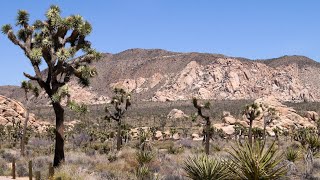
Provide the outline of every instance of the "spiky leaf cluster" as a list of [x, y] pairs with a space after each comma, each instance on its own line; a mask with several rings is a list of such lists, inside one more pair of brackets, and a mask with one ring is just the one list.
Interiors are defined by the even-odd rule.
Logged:
[[36, 48], [32, 49], [32, 50], [30, 54], [30, 59], [33, 65], [34, 64], [39, 65], [41, 63], [42, 55], [42, 49], [40, 48]]
[[261, 109], [262, 106], [263, 105], [254, 103], [250, 105], [247, 105], [244, 111], [244, 113], [247, 119], [249, 119], [251, 121], [255, 119], [260, 115], [262, 110]]
[[80, 104], [74, 101], [68, 101], [67, 106], [72, 110], [80, 114], [80, 115], [84, 115], [89, 112], [88, 107], [84, 104], [82, 103]]
[[208, 180], [220, 180], [229, 179], [228, 168], [228, 164], [224, 161], [207, 156], [201, 155], [203, 156], [199, 156], [191, 157], [187, 158], [185, 162], [184, 161], [184, 166], [183, 168], [189, 178], [195, 180], [205, 179]]
[[66, 85], [60, 88], [59, 89], [55, 94], [53, 94], [52, 98], [51, 98], [53, 102], [58, 103], [56, 102], [60, 102], [63, 98], [68, 97], [70, 97], [69, 90], [68, 86]]
[[283, 159], [282, 154], [278, 154], [275, 147], [275, 143], [273, 143], [266, 149], [264, 142], [262, 145], [257, 141], [253, 146], [246, 142], [242, 145], [238, 144], [236, 147], [232, 147], [233, 151], [228, 151], [231, 156], [231, 160], [232, 164], [229, 166], [229, 170], [232, 176], [235, 176], [231, 179], [279, 179], [285, 176], [287, 170], [285, 165], [280, 163]]
[[[101, 54], [91, 48], [91, 42], [86, 40], [86, 36], [90, 34], [92, 30], [91, 24], [79, 15], [73, 15], [65, 17], [61, 17], [61, 11], [58, 6], [52, 5], [45, 14], [46, 18], [45, 20], [37, 20], [29, 26], [29, 13], [24, 10], [19, 10], [16, 20], [16, 25], [19, 28], [15, 34], [12, 27], [10, 24], [3, 25], [1, 30], [8, 38], [14, 44], [18, 46], [23, 50], [25, 54], [30, 60], [35, 73], [35, 77], [25, 73], [25, 76], [31, 80], [38, 82], [39, 86], [44, 89], [53, 101], [60, 101], [59, 89], [68, 83], [73, 75], [78, 78], [80, 83], [87, 86], [89, 85], [89, 79], [96, 75], [96, 70], [88, 66], [92, 61], [97, 60], [101, 57]], [[39, 66], [42, 61], [46, 63], [47, 69], [47, 75], [43, 75], [40, 70]], [[80, 51], [84, 52], [82, 56], [74, 58], [75, 54]]]
[[32, 85], [32, 83], [27, 81], [22, 81], [21, 86], [21, 87], [25, 92], [27, 96], [28, 91], [29, 92], [31, 92], [37, 97], [38, 97], [40, 92], [39, 93], [39, 88], [36, 86]]
[[12, 31], [12, 26], [9, 24], [5, 24], [7, 25], [3, 25], [1, 30], [3, 34], [7, 34], [11, 29]]
[[16, 18], [16, 25], [19, 26], [23, 26], [28, 25], [29, 19], [29, 13], [27, 11], [23, 10], [19, 10], [18, 13], [17, 17]]
[[95, 68], [92, 68], [88, 66], [80, 66], [78, 70], [80, 74], [79, 79], [79, 83], [85, 86], [89, 86], [90, 82], [89, 80], [97, 74], [97, 72]]

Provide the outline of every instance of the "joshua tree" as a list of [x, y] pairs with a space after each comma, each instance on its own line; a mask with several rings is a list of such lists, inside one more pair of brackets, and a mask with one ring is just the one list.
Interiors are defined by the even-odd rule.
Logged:
[[271, 124], [273, 120], [277, 119], [276, 112], [274, 108], [268, 108], [265, 114], [264, 115], [264, 120], [263, 135], [263, 140], [266, 141], [266, 127]]
[[253, 122], [260, 114], [261, 113], [259, 109], [260, 106], [258, 104], [254, 103], [255, 104], [247, 105], [244, 111], [244, 113], [246, 117], [249, 121], [249, 133], [248, 131], [249, 144], [252, 145], [252, 128]]
[[[63, 87], [69, 82], [72, 76], [78, 78], [80, 83], [84, 85], [89, 85], [89, 79], [96, 74], [96, 70], [88, 66], [92, 61], [100, 58], [100, 54], [91, 48], [91, 43], [86, 40], [86, 36], [90, 34], [92, 29], [90, 23], [86, 21], [79, 15], [74, 15], [66, 17], [61, 17], [61, 12], [59, 6], [51, 6], [46, 13], [46, 20], [38, 20], [33, 24], [29, 24], [29, 13], [24, 10], [19, 10], [16, 20], [16, 25], [19, 29], [16, 34], [10, 24], [7, 24], [2, 27], [2, 31], [12, 43], [20, 47], [26, 56], [30, 61], [36, 75], [24, 74], [27, 78], [38, 83], [39, 86], [43, 89], [50, 99], [56, 118], [56, 129], [55, 133], [56, 139], [55, 143], [54, 166], [58, 166], [64, 159], [64, 108], [59, 100], [68, 94]], [[39, 66], [43, 62], [45, 63], [48, 70], [41, 72]], [[76, 53], [81, 50], [84, 51], [80, 57], [75, 57]]]
[[112, 99], [111, 103], [114, 107], [114, 111], [110, 113], [110, 109], [107, 105], [104, 111], [108, 114], [105, 116], [105, 120], [106, 119], [109, 121], [113, 120], [117, 122], [117, 150], [119, 151], [121, 147], [122, 141], [121, 132], [122, 122], [122, 118], [123, 118], [125, 113], [131, 105], [131, 95], [126, 92], [122, 89], [115, 88], [114, 91], [115, 94], [113, 98]]
[[39, 95], [39, 90], [37, 86], [33, 86], [30, 82], [24, 81], [21, 84], [21, 88], [24, 90], [25, 94], [26, 103], [25, 108], [25, 121], [24, 123], [22, 136], [21, 141], [21, 155], [24, 156], [25, 150], [26, 135], [27, 129], [27, 124], [29, 120], [28, 100], [28, 94], [31, 90], [37, 98]]
[[210, 109], [210, 103], [208, 102], [203, 105], [199, 104], [197, 99], [195, 98], [193, 98], [193, 105], [197, 110], [197, 116], [199, 116], [203, 119], [205, 120], [205, 128], [204, 132], [205, 136], [205, 152], [208, 156], [209, 154], [210, 145], [211, 133], [211, 124], [210, 117], [206, 115], [203, 113], [203, 109]]

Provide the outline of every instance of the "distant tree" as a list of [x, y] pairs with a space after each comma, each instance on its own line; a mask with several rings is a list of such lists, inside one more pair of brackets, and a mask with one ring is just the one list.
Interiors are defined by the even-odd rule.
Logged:
[[23, 128], [23, 131], [21, 139], [21, 155], [24, 156], [25, 154], [26, 135], [27, 131], [27, 126], [29, 119], [29, 112], [28, 105], [29, 101], [28, 94], [29, 92], [33, 92], [33, 93], [37, 98], [39, 95], [39, 90], [37, 86], [33, 86], [30, 82], [24, 81], [21, 84], [21, 88], [24, 90], [25, 94], [26, 103], [25, 106], [25, 120]]
[[105, 117], [105, 119], [109, 121], [113, 120], [117, 122], [117, 150], [119, 151], [121, 147], [122, 143], [121, 130], [122, 132], [122, 118], [123, 118], [125, 113], [131, 105], [131, 95], [128, 93], [123, 89], [121, 89], [115, 88], [114, 91], [115, 95], [113, 97], [111, 101], [111, 105], [113, 105], [113, 109], [112, 111], [110, 106], [109, 108], [109, 105], [106, 106], [105, 111], [107, 114]]
[[249, 133], [248, 131], [249, 144], [252, 145], [252, 129], [253, 121], [260, 115], [261, 111], [259, 109], [260, 106], [258, 104], [254, 103], [250, 105], [247, 105], [244, 111], [244, 114], [249, 121]]
[[211, 129], [211, 123], [210, 118], [209, 116], [204, 114], [203, 110], [206, 109], [210, 109], [210, 105], [211, 106], [209, 102], [205, 103], [204, 105], [200, 104], [196, 98], [193, 98], [193, 105], [197, 110], [197, 116], [200, 116], [205, 122], [204, 134], [205, 134], [204, 138], [205, 142], [205, 152], [208, 156], [209, 154], [210, 144], [211, 134], [212, 136]]
[[274, 108], [268, 108], [265, 114], [264, 115], [264, 120], [263, 135], [263, 140], [266, 141], [266, 127], [272, 123], [273, 121], [274, 120], [279, 118], [276, 116], [276, 112]]
[[[91, 48], [91, 43], [85, 37], [91, 33], [92, 28], [89, 22], [84, 20], [80, 15], [72, 15], [64, 18], [60, 16], [61, 12], [60, 7], [52, 5], [45, 14], [47, 20], [36, 20], [34, 24], [29, 24], [29, 13], [24, 10], [19, 10], [16, 20], [16, 25], [19, 29], [16, 34], [10, 24], [7, 24], [2, 27], [2, 31], [9, 39], [12, 43], [20, 47], [30, 61], [34, 71], [35, 75], [24, 73], [25, 77], [36, 82], [45, 92], [51, 100], [51, 103], [55, 113], [56, 119], [55, 143], [54, 166], [58, 166], [65, 159], [64, 152], [64, 108], [61, 103], [61, 99], [68, 95], [66, 85], [70, 80], [73, 75], [80, 80], [78, 81], [85, 86], [89, 85], [89, 79], [96, 74], [96, 70], [88, 66], [92, 61], [100, 58], [100, 54]], [[44, 61], [48, 70], [41, 72], [39, 67], [42, 62]], [[74, 56], [81, 50], [83, 51], [82, 55], [78, 57]]]

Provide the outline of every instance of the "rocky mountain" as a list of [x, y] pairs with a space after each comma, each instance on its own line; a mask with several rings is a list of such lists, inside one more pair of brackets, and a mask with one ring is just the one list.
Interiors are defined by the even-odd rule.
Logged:
[[[81, 88], [74, 79], [69, 85], [72, 97], [78, 101], [90, 104], [97, 104], [106, 102], [112, 94], [112, 88], [119, 87], [125, 88], [132, 93], [134, 98], [139, 101], [168, 101], [187, 100], [193, 97], [204, 99], [234, 100], [237, 99], [255, 99], [265, 96], [272, 95], [277, 99], [296, 102], [303, 101], [320, 101], [320, 63], [303, 56], [285, 56], [273, 59], [263, 60], [251, 60], [243, 58], [231, 57], [218, 54], [198, 53], [185, 53], [171, 52], [159, 49], [130, 49], [117, 54], [104, 54], [102, 59], [94, 64], [98, 72], [98, 76], [92, 80], [90, 88]], [[16, 87], [0, 87], [0, 94], [8, 97], [17, 99], [21, 101], [24, 95], [23, 92]], [[48, 104], [48, 99], [43, 95], [39, 98], [33, 100], [38, 104]]]

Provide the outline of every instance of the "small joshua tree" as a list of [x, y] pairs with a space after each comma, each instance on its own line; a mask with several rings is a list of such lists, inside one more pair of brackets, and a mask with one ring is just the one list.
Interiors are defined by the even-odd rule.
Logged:
[[244, 111], [244, 113], [246, 117], [249, 121], [249, 133], [248, 131], [249, 144], [252, 145], [252, 128], [253, 122], [260, 114], [261, 113], [259, 109], [260, 106], [258, 104], [254, 103], [255, 104], [247, 105]]
[[208, 156], [209, 154], [210, 145], [211, 133], [211, 124], [210, 117], [204, 114], [203, 111], [205, 109], [210, 109], [210, 103], [208, 102], [204, 104], [206, 105], [199, 104], [198, 100], [195, 98], [193, 98], [193, 105], [197, 110], [197, 116], [200, 116], [205, 122], [205, 127], [204, 131], [205, 137], [204, 135], [205, 145], [205, 152]]
[[278, 118], [276, 115], [276, 112], [274, 108], [268, 108], [265, 114], [264, 115], [264, 120], [263, 135], [263, 140], [266, 141], [266, 127], [272, 123], [273, 121], [274, 120]]
[[[74, 15], [63, 18], [61, 15], [61, 9], [57, 6], [51, 6], [45, 15], [46, 20], [36, 20], [33, 24], [29, 24], [29, 13], [24, 10], [19, 10], [16, 20], [16, 25], [19, 29], [16, 34], [10, 24], [2, 25], [2, 33], [6, 35], [11, 42], [21, 48], [26, 56], [30, 61], [35, 75], [24, 73], [25, 76], [32, 81], [34, 81], [43, 89], [50, 99], [56, 116], [55, 147], [54, 162], [53, 164], [55, 167], [65, 160], [64, 151], [64, 108], [61, 103], [61, 98], [67, 94], [64, 87], [70, 81], [72, 77], [78, 78], [80, 83], [84, 85], [89, 85], [89, 79], [96, 74], [96, 70], [88, 66], [92, 61], [100, 58], [100, 54], [91, 48], [91, 44], [85, 37], [91, 33], [92, 28], [89, 22], [84, 20], [80, 15]], [[41, 72], [39, 67], [42, 62], [45, 62], [46, 71]], [[81, 49], [83, 52], [82, 56], [76, 58], [75, 56]]]
[[29, 120], [28, 100], [28, 93], [32, 91], [37, 98], [39, 95], [39, 90], [37, 86], [33, 86], [30, 82], [24, 81], [21, 84], [21, 88], [24, 90], [25, 94], [25, 98], [27, 102], [26, 101], [25, 110], [25, 120], [23, 128], [23, 131], [21, 141], [21, 155], [24, 156], [25, 154], [25, 144], [26, 140], [27, 124]]
[[122, 141], [121, 132], [122, 122], [122, 118], [123, 118], [125, 113], [131, 105], [131, 95], [128, 93], [123, 89], [121, 89], [115, 88], [114, 91], [115, 94], [111, 101], [111, 105], [115, 106], [114, 107], [114, 109], [111, 113], [110, 108], [111, 107], [106, 106], [105, 111], [107, 114], [105, 117], [105, 119], [109, 121], [113, 120], [117, 122], [117, 150], [119, 151], [121, 147]]

